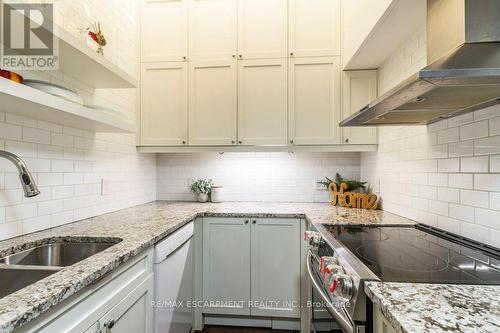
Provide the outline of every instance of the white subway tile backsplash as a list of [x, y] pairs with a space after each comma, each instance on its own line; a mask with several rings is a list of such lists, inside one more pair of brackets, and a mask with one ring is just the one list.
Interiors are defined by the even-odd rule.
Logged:
[[[500, 192], [497, 182], [500, 171], [500, 106], [496, 105], [491, 107], [444, 120], [425, 126], [378, 126], [379, 146], [377, 153], [361, 153], [361, 179], [366, 179], [373, 183], [379, 183], [380, 194], [384, 202], [384, 209], [435, 226], [500, 247], [500, 233], [498, 229], [500, 208]], [[406, 50], [414, 50], [414, 55], [426, 53], [425, 41], [416, 50], [404, 45], [383, 63], [378, 69], [379, 90], [381, 94], [389, 90], [402, 81], [410, 74], [419, 70], [426, 65], [424, 56], [423, 63], [417, 64], [410, 63], [408, 68], [400, 68], [396, 65], [404, 62], [400, 59], [413, 58]], [[414, 188], [408, 186], [415, 178], [412, 173], [419, 173], [418, 179], [426, 179], [422, 173], [427, 174], [427, 184], [421, 185], [419, 193], [415, 193]], [[425, 40], [426, 31], [416, 32], [420, 39]], [[437, 187], [437, 196], [435, 197], [433, 187]], [[423, 204], [422, 199], [428, 200], [428, 205]], [[417, 198], [416, 205], [411, 198]]]
[[500, 155], [494, 155], [489, 157], [489, 163], [490, 168], [489, 171], [493, 173], [500, 173]]
[[23, 138], [22, 136], [23, 141], [28, 142], [43, 144], [50, 144], [50, 132], [48, 131], [32, 128], [24, 127], [23, 130]]
[[6, 209], [6, 221], [7, 223], [25, 219], [30, 218], [31, 218], [37, 215], [37, 204], [35, 203], [27, 203], [25, 204], [20, 204], [12, 206], [7, 206]]
[[489, 135], [491, 136], [500, 135], [500, 117], [496, 117], [489, 120]]
[[491, 137], [480, 139], [475, 140], [474, 145], [474, 154], [477, 155], [481, 155], [500, 154], [500, 136], [493, 136], [495, 137]]
[[490, 243], [490, 229], [476, 224], [473, 224], [461, 221], [460, 224], [460, 235], [469, 238], [482, 242], [486, 243]]
[[447, 217], [442, 216], [438, 216], [438, 227], [445, 230], [449, 231], [453, 233], [460, 234], [460, 221], [458, 220]]
[[468, 189], [472, 189], [473, 187], [473, 175], [471, 174], [449, 174], [449, 187], [455, 188]]
[[33, 118], [30, 118], [15, 114], [7, 113], [6, 114], [5, 122], [8, 123], [22, 126], [27, 127], [36, 127], [37, 125], [37, 120]]
[[472, 156], [474, 152], [474, 142], [471, 140], [467, 141], [464, 141], [456, 143], [450, 143], [449, 146], [449, 157], [455, 157]]
[[74, 162], [71, 160], [52, 160], [51, 165], [51, 171], [54, 172], [73, 172], [74, 170]]
[[494, 229], [500, 230], [500, 212], [498, 211], [476, 208], [475, 211], [476, 224], [478, 224]]
[[461, 172], [478, 172], [476, 173], [484, 172], [488, 172], [488, 156], [481, 156], [479, 157], [467, 157], [461, 158]]
[[15, 125], [0, 122], [0, 138], [10, 140], [22, 140], [22, 127]]
[[457, 189], [440, 187], [438, 189], [438, 200], [453, 203], [459, 203], [460, 201], [460, 191]]
[[469, 190], [460, 190], [460, 201], [462, 204], [477, 207], [484, 208], [488, 208], [489, 204], [488, 201], [489, 196], [488, 192]]
[[460, 127], [460, 140], [467, 140], [480, 138], [487, 137], [488, 135], [488, 121], [478, 121], [480, 122], [476, 122], [466, 125]]
[[459, 140], [459, 129], [460, 128], [456, 127], [455, 128], [451, 128], [442, 130], [438, 132], [437, 136], [438, 140], [438, 144], [443, 144], [447, 143], [458, 142]]
[[474, 177], [474, 188], [478, 190], [483, 190], [500, 192], [500, 174], [476, 174]]
[[[204, 178], [213, 178], [216, 184], [224, 185], [224, 201], [239, 201], [250, 200], [263, 201], [326, 202], [330, 200], [328, 192], [316, 189], [315, 181], [323, 180], [326, 176], [334, 179], [336, 171], [346, 178], [359, 179], [360, 153], [298, 153], [294, 154], [282, 153], [226, 153], [222, 155], [215, 153], [203, 154], [178, 154], [158, 155], [157, 170], [158, 174], [157, 193], [157, 199], [174, 200], [193, 200], [194, 196], [190, 192], [188, 185], [188, 179]], [[94, 171], [100, 166], [94, 164]]]
[[73, 147], [74, 143], [74, 137], [70, 135], [56, 133], [52, 133], [51, 136], [51, 141], [52, 145], [58, 146], [69, 147]]
[[459, 172], [460, 170], [460, 161], [457, 157], [452, 159], [442, 159], [438, 160], [438, 172]]

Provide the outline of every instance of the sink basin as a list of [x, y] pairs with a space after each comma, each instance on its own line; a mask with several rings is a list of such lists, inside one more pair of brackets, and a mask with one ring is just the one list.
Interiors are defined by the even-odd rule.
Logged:
[[[8, 265], [21, 265], [44, 266], [56, 266], [60, 267], [72, 265], [95, 254], [100, 252], [116, 244], [117, 243], [82, 243], [70, 242], [64, 243], [52, 243], [43, 245], [10, 255], [0, 259], [0, 263]], [[0, 281], [4, 281], [1, 277]]]
[[48, 276], [57, 272], [57, 270], [44, 269], [14, 268], [0, 267], [0, 298], [6, 296], [40, 280]]

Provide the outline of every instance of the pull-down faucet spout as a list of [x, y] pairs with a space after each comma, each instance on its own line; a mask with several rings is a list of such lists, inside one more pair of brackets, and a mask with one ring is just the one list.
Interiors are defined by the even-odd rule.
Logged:
[[19, 177], [24, 191], [25, 197], [32, 197], [36, 196], [40, 193], [34, 180], [32, 176], [28, 170], [26, 165], [23, 160], [16, 155], [6, 151], [0, 150], [0, 157], [5, 158], [13, 163], [16, 167], [19, 173]]

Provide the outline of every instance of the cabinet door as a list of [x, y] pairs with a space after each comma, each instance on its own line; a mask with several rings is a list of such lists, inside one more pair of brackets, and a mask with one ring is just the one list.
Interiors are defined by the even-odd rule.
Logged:
[[297, 145], [306, 144], [336, 144], [340, 142], [340, 130], [339, 126], [341, 105], [340, 57], [318, 57], [314, 58], [296, 58], [290, 59], [289, 72], [289, 127], [290, 142]]
[[286, 219], [270, 218], [268, 219], [253, 219], [251, 227], [251, 299], [255, 306], [251, 308], [251, 315], [258, 316], [289, 317], [300, 318], [300, 282], [301, 278], [300, 263], [301, 255], [300, 219]]
[[287, 0], [238, 0], [238, 53], [242, 59], [271, 58], [280, 58], [287, 57]]
[[[248, 304], [250, 297], [250, 228], [249, 219], [235, 218], [203, 218], [203, 298], [205, 302], [228, 302], [226, 307], [205, 307], [202, 312], [206, 313], [236, 315], [250, 315]], [[242, 303], [230, 304], [235, 301]]]
[[153, 289], [153, 277], [151, 274], [150, 277], [141, 284], [124, 299], [99, 320], [99, 324], [101, 332], [124, 333], [138, 333], [136, 332], [152, 333], [153, 321], [153, 316], [151, 304]]
[[189, 92], [189, 141], [191, 145], [231, 145], [236, 143], [237, 90], [237, 76], [236, 61], [231, 60], [229, 61], [195, 62], [190, 63]]
[[340, 41], [341, 36], [340, 29], [341, 25], [340, 16], [341, 9], [340, 4], [340, 0], [289, 0], [289, 52], [295, 56], [301, 57], [308, 56], [321, 56], [340, 55], [341, 46]]
[[237, 49], [237, 0], [190, 0], [189, 15], [189, 60], [225, 60], [235, 58]]
[[187, 24], [188, 20], [187, 13], [187, 0], [142, 0], [141, 17], [141, 62], [147, 62], [170, 61], [183, 61], [187, 56]]
[[247, 60], [239, 61], [238, 90], [238, 131], [239, 143], [245, 145], [282, 145], [286, 144], [287, 137], [286, 133], [287, 123], [287, 92], [286, 88], [287, 72], [287, 59], [271, 59], [269, 60]]
[[[342, 118], [344, 119], [348, 117], [352, 114], [360, 110], [377, 97], [377, 70], [361, 70], [359, 71], [344, 71], [343, 76], [343, 102]], [[342, 132], [343, 138], [342, 142], [346, 144], [377, 144], [377, 136], [376, 127], [343, 127]]]
[[186, 143], [187, 139], [187, 113], [188, 109], [187, 104], [188, 100], [187, 85], [187, 63], [151, 63], [149, 64], [142, 64], [141, 83], [141, 145], [181, 145]]

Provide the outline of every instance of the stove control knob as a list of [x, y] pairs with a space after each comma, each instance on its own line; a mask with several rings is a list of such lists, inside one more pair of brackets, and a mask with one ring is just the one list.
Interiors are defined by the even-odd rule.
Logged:
[[353, 295], [353, 283], [352, 278], [348, 275], [344, 273], [339, 273], [334, 275], [332, 282], [330, 285], [330, 292], [334, 295], [346, 301], [350, 301]]
[[322, 238], [319, 232], [311, 231], [305, 231], [304, 236], [304, 241], [308, 241], [310, 246], [317, 246], [321, 244]]
[[333, 264], [326, 264], [322, 272], [323, 278], [327, 286], [331, 286], [334, 280], [336, 275], [344, 273], [344, 269], [341, 266]]
[[320, 273], [325, 273], [325, 269], [327, 266], [328, 265], [338, 265], [338, 261], [335, 257], [323, 256], [320, 259], [320, 265], [319, 267]]

